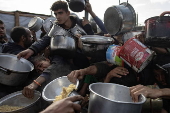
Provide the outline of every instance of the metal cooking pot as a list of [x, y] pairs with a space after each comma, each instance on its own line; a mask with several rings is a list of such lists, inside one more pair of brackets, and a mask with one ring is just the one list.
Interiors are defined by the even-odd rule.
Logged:
[[30, 71], [32, 71], [34, 68], [33, 64], [27, 60], [23, 58], [22, 58], [19, 60], [16, 55], [8, 54], [0, 54], [0, 83], [11, 86], [16, 86], [23, 83], [27, 78]]
[[47, 34], [48, 32], [49, 34], [49, 32], [53, 25], [55, 20], [57, 19], [54, 17], [50, 17], [46, 19], [45, 18], [43, 25], [43, 27]]
[[113, 44], [114, 40], [113, 38], [109, 37], [102, 36], [96, 35], [85, 35], [81, 37], [82, 45], [82, 49], [85, 54], [87, 55], [85, 56], [93, 57], [97, 57], [104, 56], [104, 57], [106, 56], [106, 52], [108, 47]]
[[51, 29], [48, 34], [49, 37], [54, 37], [58, 35], [69, 36], [71, 36], [71, 34], [67, 31], [58, 25], [56, 24], [58, 23], [54, 23]]
[[34, 98], [33, 99], [29, 99], [25, 97], [22, 93], [22, 91], [19, 91], [12, 93], [0, 99], [0, 106], [4, 105], [15, 106], [24, 107], [22, 108], [21, 109], [9, 112], [2, 112], [5, 113], [36, 113], [40, 112], [41, 108], [41, 106], [39, 105], [41, 105], [40, 101], [41, 93], [39, 91], [35, 91], [34, 96]]
[[51, 50], [51, 54], [55, 54], [60, 55], [64, 57], [70, 57], [68, 58], [74, 57], [76, 51], [75, 47], [76, 49], [76, 44], [74, 39], [71, 37], [62, 35], [58, 35], [56, 36], [51, 38], [51, 42], [50, 46]]
[[164, 47], [162, 48], [166, 47], [164, 48], [170, 47], [170, 31], [169, 33], [170, 29], [170, 16], [163, 16], [166, 14], [170, 14], [170, 11], [166, 12], [164, 12], [159, 16], [152, 17], [146, 20], [145, 21], [145, 27], [146, 35], [146, 39], [145, 41], [146, 45], [158, 47]]
[[75, 40], [71, 34], [67, 31], [65, 30], [61, 27], [56, 24], [54, 24], [50, 31], [48, 35], [49, 36], [51, 37], [50, 50], [51, 48], [51, 54], [55, 54], [60, 55], [66, 57], [74, 57], [76, 49], [76, 44]]
[[146, 98], [142, 95], [140, 95], [139, 100], [139, 102], [133, 102], [131, 97], [130, 95], [130, 91], [128, 87], [121, 85], [110, 83], [94, 83], [89, 86], [90, 92], [89, 104], [88, 113], [115, 113], [113, 112], [120, 113], [141, 113], [142, 105], [146, 100]]
[[119, 5], [114, 5], [106, 9], [108, 10], [105, 11], [104, 18], [104, 24], [108, 32], [113, 35], [117, 35], [125, 33], [130, 31], [135, 27], [136, 23], [136, 15], [135, 11], [131, 5], [128, 3], [124, 2]]
[[85, 35], [87, 35], [87, 33], [77, 24], [72, 28], [70, 30], [74, 37], [75, 36], [78, 34]]
[[68, 4], [69, 4], [69, 8], [74, 12], [80, 12], [84, 10], [85, 6], [85, 0], [67, 0]]
[[43, 25], [44, 20], [42, 18], [35, 16], [37, 17], [32, 18], [28, 24], [29, 29], [35, 31], [36, 32], [40, 30]]

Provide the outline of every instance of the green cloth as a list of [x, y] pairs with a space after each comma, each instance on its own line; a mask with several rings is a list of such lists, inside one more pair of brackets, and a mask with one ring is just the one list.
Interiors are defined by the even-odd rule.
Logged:
[[89, 84], [93, 83], [98, 82], [96, 78], [94, 76], [90, 75], [85, 75], [85, 78], [84, 83], [88, 83]]

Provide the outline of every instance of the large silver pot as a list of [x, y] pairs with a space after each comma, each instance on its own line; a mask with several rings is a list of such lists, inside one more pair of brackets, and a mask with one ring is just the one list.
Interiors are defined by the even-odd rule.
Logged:
[[61, 27], [56, 24], [54, 24], [50, 31], [48, 35], [49, 36], [51, 37], [50, 50], [51, 48], [51, 54], [55, 54], [60, 55], [66, 57], [70, 57], [70, 58], [74, 56], [75, 54], [76, 48], [76, 44], [75, 40], [69, 32], [65, 30]]
[[125, 33], [130, 31], [135, 27], [136, 23], [136, 15], [135, 11], [131, 5], [128, 3], [124, 2], [119, 5], [114, 5], [106, 9], [108, 10], [105, 11], [104, 18], [104, 24], [108, 32], [113, 35], [117, 35]]
[[[109, 46], [113, 44], [114, 40], [113, 38], [107, 37], [96, 35], [85, 35], [81, 37], [82, 45], [82, 49], [86, 56], [92, 57], [96, 57], [96, 54], [103, 56], [104, 54], [104, 56], [106, 55], [106, 51]], [[99, 57], [98, 55], [97, 57]]]
[[121, 85], [110, 83], [94, 83], [89, 86], [90, 91], [90, 95], [89, 104], [88, 113], [141, 113], [142, 105], [146, 100], [146, 99], [142, 94], [139, 98], [139, 102], [133, 102], [131, 97], [130, 95], [130, 91], [128, 87]]
[[40, 100], [41, 94], [39, 91], [35, 91], [34, 96], [34, 98], [33, 99], [29, 99], [25, 97], [22, 93], [22, 91], [19, 91], [12, 93], [0, 99], [0, 106], [6, 105], [11, 106], [13, 106], [24, 107], [22, 108], [21, 109], [9, 112], [2, 112], [5, 113], [36, 113], [40, 112], [41, 108]]
[[50, 46], [51, 50], [51, 54], [55, 54], [60, 55], [64, 57], [70, 57], [68, 58], [74, 57], [76, 51], [75, 47], [76, 49], [76, 44], [74, 39], [72, 37], [66, 36], [58, 35], [56, 36], [51, 38], [51, 42]]
[[16, 55], [8, 54], [2, 54], [1, 52], [0, 57], [0, 83], [11, 86], [16, 86], [23, 83], [27, 79], [29, 72], [33, 70], [34, 68], [33, 64], [27, 60], [23, 58], [22, 58], [19, 60]]

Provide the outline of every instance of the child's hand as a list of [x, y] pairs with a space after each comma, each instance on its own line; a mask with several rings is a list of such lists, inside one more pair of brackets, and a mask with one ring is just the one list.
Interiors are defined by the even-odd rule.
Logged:
[[23, 95], [28, 98], [34, 98], [34, 90], [39, 86], [33, 82], [34, 83], [32, 83], [29, 85], [25, 87], [24, 88], [22, 92]]

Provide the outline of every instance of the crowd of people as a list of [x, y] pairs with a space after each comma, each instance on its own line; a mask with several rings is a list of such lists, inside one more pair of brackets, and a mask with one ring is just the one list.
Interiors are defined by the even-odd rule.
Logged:
[[[36, 37], [35, 32], [26, 27], [18, 26], [15, 27], [11, 30], [10, 37], [13, 41], [13, 42], [8, 41], [6, 34], [5, 28], [5, 24], [0, 19], [0, 53], [6, 53], [15, 54], [20, 59], [21, 57], [27, 59], [34, 64], [34, 71], [30, 73], [29, 77], [25, 83], [19, 86], [9, 86], [0, 84], [0, 99], [6, 95], [14, 92], [20, 90], [22, 90], [23, 95], [28, 98], [34, 98], [34, 90], [38, 90], [42, 93], [43, 88], [51, 81], [59, 77], [65, 76], [67, 75], [68, 79], [73, 83], [75, 83], [77, 79], [80, 80], [81, 87], [79, 88], [78, 92], [81, 96], [75, 96], [66, 98], [62, 100], [55, 102], [50, 105], [44, 102], [43, 103], [44, 105], [42, 109], [41, 113], [73, 113], [81, 110], [81, 106], [73, 102], [79, 100], [83, 100], [84, 98], [89, 92], [88, 86], [92, 83], [97, 82], [110, 83], [114, 83], [124, 85], [129, 87], [130, 93], [134, 102], [138, 102], [138, 96], [142, 93], [145, 97], [154, 99], [157, 98], [163, 98], [163, 105], [161, 113], [170, 113], [170, 84], [169, 80], [170, 72], [164, 71], [167, 69], [162, 69], [161, 66], [170, 62], [169, 58], [170, 56], [168, 48], [151, 47], [149, 48], [156, 52], [151, 62], [139, 73], [135, 72], [129, 65], [120, 66], [107, 62], [107, 60], [97, 60], [97, 62], [92, 62], [91, 59], [84, 54], [81, 47], [79, 45], [81, 35], [93, 35], [98, 34], [106, 36], [113, 37], [115, 41], [113, 44], [119, 44], [123, 45], [123, 42], [120, 37], [113, 36], [109, 35], [103, 23], [97, 16], [93, 11], [90, 3], [87, 1], [85, 9], [91, 15], [96, 23], [99, 27], [103, 33], [95, 33], [89, 21], [85, 18], [81, 19], [75, 16], [71, 16], [68, 7], [67, 2], [63, 1], [57, 1], [52, 4], [51, 8], [56, 18], [55, 24], [60, 27], [69, 32], [75, 25], [79, 25], [84, 31], [77, 34], [72, 33], [76, 43], [76, 48], [75, 55], [71, 57], [65, 56], [58, 54], [46, 54], [44, 50], [49, 49], [51, 38], [48, 34], [43, 32], [43, 35], [41, 36], [41, 40], [37, 40]], [[145, 30], [135, 37], [145, 45]], [[160, 89], [153, 89], [146, 86], [148, 85], [154, 85], [154, 83], [158, 85]], [[12, 90], [6, 90], [7, 88]], [[58, 34], [54, 34], [57, 36]]]

